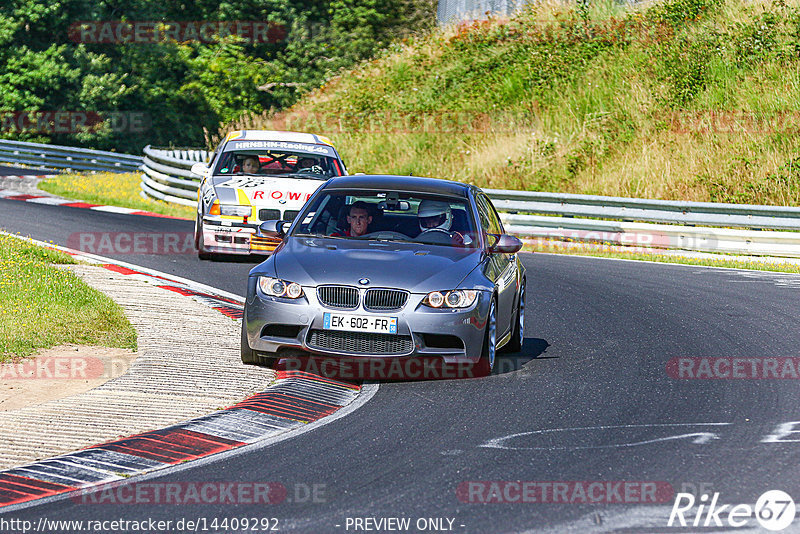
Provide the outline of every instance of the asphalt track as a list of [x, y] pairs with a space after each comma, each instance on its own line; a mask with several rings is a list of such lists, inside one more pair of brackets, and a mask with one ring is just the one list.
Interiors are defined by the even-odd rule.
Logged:
[[[660, 502], [584, 503], [572, 493], [569, 502], [464, 502], [489, 497], [491, 486], [468, 485], [470, 481], [585, 482], [601, 481], [654, 482], [669, 485], [674, 492], [703, 488], [708, 495], [719, 491], [719, 503], [754, 503], [763, 492], [779, 488], [800, 501], [800, 431], [800, 423], [800, 391], [797, 380], [761, 379], [676, 380], [667, 374], [668, 360], [684, 357], [782, 358], [799, 356], [798, 308], [800, 280], [797, 276], [559, 256], [523, 254], [528, 273], [528, 299], [524, 351], [498, 359], [498, 372], [485, 379], [382, 383], [375, 397], [350, 415], [291, 439], [166, 473], [147, 482], [279, 482], [288, 489], [287, 499], [277, 504], [96, 504], [66, 499], [0, 515], [1, 519], [51, 520], [205, 520], [208, 527], [215, 518], [276, 518], [280, 532], [387, 532], [386, 523], [360, 523], [373, 529], [354, 528], [356, 518], [409, 518], [413, 533], [419, 518], [445, 518], [451, 532], [720, 532], [731, 528], [666, 528], [674, 496]], [[0, 228], [63, 244], [71, 232], [116, 231], [156, 232], [191, 231], [192, 223], [0, 200]], [[122, 255], [116, 257], [242, 294], [249, 262], [199, 262], [194, 255]], [[209, 532], [245, 531], [231, 523]], [[763, 531], [751, 517], [746, 531]], [[799, 520], [783, 532], [798, 532]], [[696, 508], [685, 516], [691, 525]]]

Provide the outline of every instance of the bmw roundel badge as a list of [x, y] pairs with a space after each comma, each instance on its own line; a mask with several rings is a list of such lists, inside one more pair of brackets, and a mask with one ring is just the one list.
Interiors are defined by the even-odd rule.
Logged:
[[362, 278], [357, 282], [362, 285], [368, 285], [370, 282], [371, 281], [367, 278]]

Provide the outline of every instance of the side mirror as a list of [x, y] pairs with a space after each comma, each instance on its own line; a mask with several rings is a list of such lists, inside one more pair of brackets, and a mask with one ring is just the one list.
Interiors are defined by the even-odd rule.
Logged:
[[285, 235], [291, 225], [291, 221], [277, 220], [269, 220], [259, 224], [259, 233], [265, 236], [282, 239]]
[[199, 162], [192, 165], [191, 170], [192, 173], [199, 176], [205, 176], [208, 170], [208, 166], [205, 163]]
[[523, 244], [521, 240], [516, 237], [507, 234], [497, 235], [490, 234], [490, 240], [493, 236], [495, 238], [494, 242], [489, 245], [489, 253], [494, 253], [511, 254], [516, 253], [522, 248]]

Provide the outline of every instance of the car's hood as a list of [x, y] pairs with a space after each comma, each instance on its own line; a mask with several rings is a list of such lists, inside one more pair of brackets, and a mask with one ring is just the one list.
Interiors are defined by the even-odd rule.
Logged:
[[299, 209], [317, 188], [325, 183], [323, 180], [253, 176], [215, 176], [213, 181], [216, 194], [222, 204], [249, 204], [259, 206], [264, 205], [285, 208]]
[[346, 239], [290, 237], [274, 258], [278, 277], [308, 286], [327, 284], [359, 285], [359, 280], [363, 278], [369, 279], [368, 287], [398, 287], [418, 293], [455, 288], [481, 262], [481, 251], [477, 249], [426, 245], [414, 243], [365, 241]]

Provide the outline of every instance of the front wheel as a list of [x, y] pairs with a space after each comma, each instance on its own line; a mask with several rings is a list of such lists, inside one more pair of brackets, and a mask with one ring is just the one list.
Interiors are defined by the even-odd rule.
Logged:
[[246, 327], [246, 323], [243, 317], [242, 323], [241, 336], [241, 342], [240, 349], [242, 362], [247, 365], [256, 365], [268, 367], [273, 367], [277, 362], [277, 358], [264, 356], [252, 350], [247, 339]]
[[241, 359], [244, 364], [249, 364], [253, 365], [259, 363], [258, 355], [250, 348], [249, 343], [247, 337], [246, 326], [246, 322], [243, 317], [242, 323], [241, 334]]
[[508, 343], [503, 349], [504, 352], [517, 352], [521, 351], [524, 341], [525, 293], [526, 281], [523, 280], [520, 290], [518, 300], [518, 311], [511, 338]]
[[490, 375], [494, 367], [496, 352], [496, 302], [493, 296], [491, 301], [486, 323], [482, 352], [479, 360], [475, 367], [477, 376], [485, 376]]
[[197, 255], [200, 260], [208, 260], [213, 259], [213, 254], [206, 252], [204, 248], [204, 236], [201, 219], [200, 221], [199, 217], [196, 221], [195, 232], [195, 246], [197, 250]]

